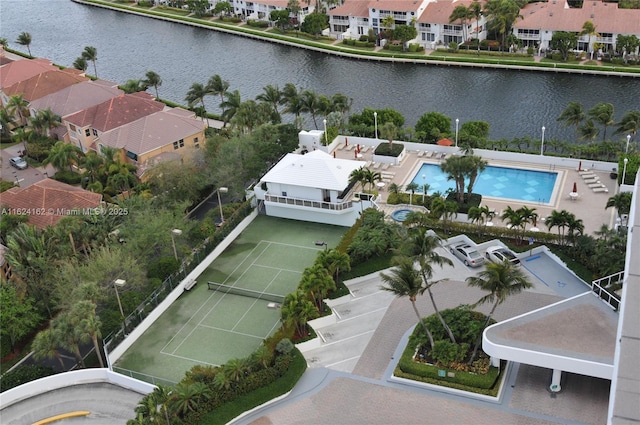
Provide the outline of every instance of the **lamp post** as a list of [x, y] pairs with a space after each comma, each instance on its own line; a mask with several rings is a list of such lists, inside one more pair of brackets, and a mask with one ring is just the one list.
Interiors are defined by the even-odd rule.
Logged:
[[457, 117], [455, 121], [456, 126], [455, 133], [455, 147], [459, 146], [458, 145], [458, 134], [459, 124], [459, 120]]
[[374, 111], [374, 121], [375, 137], [376, 141], [378, 139], [377, 124], [377, 111]]
[[542, 156], [544, 153], [544, 142], [545, 132], [545, 128], [546, 127], [542, 126], [542, 131], [541, 146], [540, 155]]
[[628, 160], [628, 158], [624, 158], [623, 163], [624, 161], [623, 172], [622, 178], [621, 185], [625, 184], [626, 171]]
[[221, 222], [221, 225], [224, 221], [224, 218], [222, 205], [220, 193], [228, 193], [228, 188], [226, 187], [219, 187], [217, 191], [218, 202], [219, 206]]
[[175, 241], [175, 236], [179, 236], [182, 234], [182, 230], [180, 229], [172, 229], [171, 232], [171, 237], [173, 250], [175, 259], [178, 260], [178, 258]]
[[114, 282], [114, 286], [117, 299], [122, 318], [124, 319], [125, 318], [122, 305], [121, 300], [119, 296], [118, 287], [122, 287], [126, 284], [126, 280], [122, 279], [116, 279]]
[[631, 137], [631, 134], [628, 134], [626, 137], [626, 142], [625, 155], [629, 154], [628, 153], [628, 150]]
[[325, 144], [326, 145], [328, 144], [327, 131], [327, 126], [326, 128], [327, 122], [327, 120], [325, 119], [323, 119], [324, 128]]

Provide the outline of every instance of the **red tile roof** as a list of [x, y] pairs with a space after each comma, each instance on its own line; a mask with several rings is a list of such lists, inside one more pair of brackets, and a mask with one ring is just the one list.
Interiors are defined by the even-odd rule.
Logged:
[[[450, 20], [449, 18], [456, 7], [460, 5], [464, 6], [468, 8], [472, 2], [472, 0], [460, 0], [456, 1], [448, 0], [437, 0], [439, 1], [432, 2], [428, 4], [425, 10], [417, 20], [418, 23], [450, 24]], [[475, 22], [475, 19], [471, 19], [467, 22], [470, 23]], [[453, 23], [456, 24], [460, 24], [460, 20]]]
[[7, 88], [15, 84], [47, 71], [59, 70], [47, 59], [36, 59], [30, 60], [24, 59], [14, 61], [0, 67], [0, 88]]
[[28, 223], [42, 229], [54, 225], [71, 211], [75, 209], [92, 208], [100, 207], [102, 200], [102, 195], [95, 193], [51, 179], [45, 179], [25, 188], [15, 187], [0, 193], [0, 203], [3, 208], [21, 209], [30, 216]]
[[90, 126], [102, 132], [111, 130], [120, 126], [137, 120], [141, 118], [162, 110], [165, 106], [163, 103], [153, 100], [153, 96], [147, 93], [137, 93], [135, 94], [124, 94], [113, 98], [98, 105], [86, 109], [66, 117], [66, 121], [78, 126], [83, 127]]
[[90, 80], [87, 78], [77, 74], [77, 70], [56, 70], [44, 72], [27, 79], [14, 84], [4, 89], [4, 93], [8, 96], [22, 94], [27, 101], [32, 101], [56, 92], [76, 83]]
[[522, 8], [520, 14], [524, 17], [514, 23], [514, 28], [527, 29], [539, 29], [553, 31], [561, 31], [580, 32], [584, 23], [589, 20], [595, 25], [597, 33], [628, 34], [640, 35], [640, 9], [619, 9], [616, 3], [607, 3], [599, 1], [585, 0], [582, 8], [569, 8], [564, 0], [552, 0], [548, 2], [531, 3]]

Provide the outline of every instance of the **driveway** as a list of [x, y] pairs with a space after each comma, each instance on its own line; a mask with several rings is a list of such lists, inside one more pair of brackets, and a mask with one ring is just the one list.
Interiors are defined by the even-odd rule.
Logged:
[[54, 176], [55, 170], [51, 165], [44, 167], [39, 167], [35, 168], [30, 166], [26, 169], [22, 170], [18, 170], [10, 165], [10, 158], [19, 156], [19, 153], [23, 148], [22, 144], [18, 144], [1, 150], [1, 163], [0, 176], [3, 180], [17, 182], [21, 188], [27, 187], [50, 176]]

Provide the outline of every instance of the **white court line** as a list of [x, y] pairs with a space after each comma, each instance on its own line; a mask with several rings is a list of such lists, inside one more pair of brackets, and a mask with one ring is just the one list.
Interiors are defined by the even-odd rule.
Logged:
[[[248, 252], [246, 256], [221, 284], [227, 284], [231, 276], [242, 267], [245, 262], [258, 251], [260, 252], [257, 258], [250, 263], [240, 277], [242, 277], [251, 266], [271, 268], [280, 271], [276, 276], [277, 277], [282, 270], [295, 273], [303, 273], [298, 271], [283, 269], [278, 269], [274, 267], [265, 266], [254, 264], [272, 244], [293, 247], [297, 248], [318, 250], [314, 248], [264, 240], [260, 240], [254, 248]], [[180, 357], [173, 354], [180, 348], [199, 326], [210, 327], [203, 324], [204, 321], [224, 298], [225, 293], [209, 310], [203, 317], [190, 331], [170, 354], [165, 353], [165, 349], [174, 341], [193, 319], [205, 306], [214, 295], [213, 292], [206, 300], [194, 313], [187, 321], [165, 345], [160, 351], [162, 354]], [[255, 304], [254, 302], [231, 330], [220, 329], [225, 331], [245, 335], [234, 330], [249, 311]], [[271, 331], [280, 324], [279, 319], [273, 326]], [[267, 246], [260, 250], [260, 246], [264, 242]], [[276, 277], [274, 277], [267, 287], [268, 288]], [[233, 286], [238, 282], [239, 278], [235, 281]], [[261, 338], [252, 335], [246, 336]], [[188, 360], [196, 361], [194, 358]]]
[[206, 362], [207, 361], [198, 360], [187, 357], [176, 355], [175, 354], [161, 351], [162, 356], [163, 355], [181, 359], [184, 360], [191, 361], [199, 363], [202, 363], [213, 366], [219, 366], [218, 364]]
[[222, 331], [236, 334], [240, 335], [254, 338], [258, 339], [262, 339], [265, 337], [234, 331], [217, 327], [208, 325], [200, 325], [200, 327]]
[[260, 265], [256, 264], [252, 264], [252, 266], [256, 267], [260, 267], [264, 268], [277, 270], [290, 272], [293, 273], [300, 274], [300, 275], [304, 272], [302, 272], [295, 270], [284, 269], [270, 266]]

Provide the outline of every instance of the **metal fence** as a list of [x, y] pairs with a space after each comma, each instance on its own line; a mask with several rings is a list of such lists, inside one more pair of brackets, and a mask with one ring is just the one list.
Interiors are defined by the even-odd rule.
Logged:
[[193, 249], [190, 255], [184, 258], [178, 271], [166, 278], [159, 287], [155, 290], [131, 313], [126, 317], [121, 328], [117, 331], [111, 333], [103, 339], [103, 345], [107, 351], [112, 351], [112, 347], [116, 346], [125, 339], [127, 335], [137, 327], [180, 283], [195, 267], [199, 265], [234, 228], [245, 218], [250, 214], [253, 208], [251, 206], [251, 199], [249, 199], [237, 210], [219, 227], [218, 227], [213, 235], [205, 240], [200, 247]]
[[623, 277], [624, 271], [623, 271], [598, 279], [592, 282], [591, 286], [591, 290], [597, 295], [606, 303], [611, 306], [614, 310], [618, 311], [620, 305], [621, 299], [619, 296], [614, 293], [609, 292], [606, 288], [611, 286], [613, 284], [619, 283], [623, 281]]
[[126, 376], [142, 381], [150, 383], [154, 385], [175, 386], [177, 382], [161, 378], [155, 376], [118, 367], [114, 367], [113, 371]]

